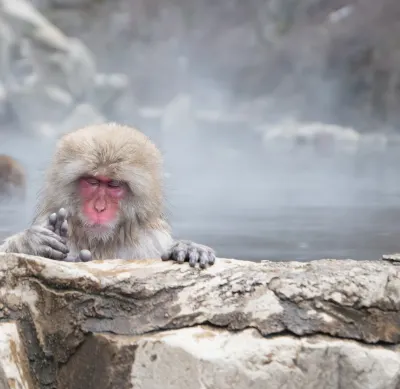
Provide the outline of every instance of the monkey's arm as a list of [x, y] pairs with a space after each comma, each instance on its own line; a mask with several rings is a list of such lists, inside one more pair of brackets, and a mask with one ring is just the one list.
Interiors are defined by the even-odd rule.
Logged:
[[[6, 238], [0, 246], [0, 252], [7, 253], [24, 253], [24, 247], [23, 242], [25, 238], [25, 233], [27, 232], [23, 231], [25, 232], [18, 233]], [[28, 254], [30, 253], [25, 253]]]
[[0, 252], [13, 253], [17, 253], [40, 256], [52, 259], [62, 259], [67, 256], [68, 250], [64, 239], [45, 227], [33, 226], [32, 227], [20, 233], [13, 235], [5, 240], [3, 244], [0, 247]]
[[190, 266], [194, 267], [198, 263], [201, 268], [205, 268], [208, 265], [214, 265], [216, 257], [215, 251], [210, 247], [186, 240], [175, 240], [172, 245], [162, 256], [162, 260], [174, 260], [180, 263], [189, 262]]

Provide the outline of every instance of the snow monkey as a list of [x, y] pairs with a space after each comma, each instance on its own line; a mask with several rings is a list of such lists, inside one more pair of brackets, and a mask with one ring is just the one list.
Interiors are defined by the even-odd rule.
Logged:
[[182, 263], [187, 260], [192, 267], [198, 263], [201, 268], [215, 263], [215, 253], [213, 249], [190, 241], [176, 240], [171, 237], [170, 228], [163, 214], [162, 169], [162, 160], [159, 150], [145, 135], [133, 128], [112, 123], [98, 125], [93, 125], [65, 134], [58, 142], [53, 160], [48, 170], [44, 185], [41, 191], [35, 215], [31, 227], [20, 233], [7, 238], [0, 248], [2, 252], [24, 253], [62, 261], [75, 262], [106, 259], [134, 259], [155, 258], [170, 259]]
[[23, 195], [25, 194], [25, 173], [23, 167], [13, 158], [7, 155], [2, 154], [0, 157], [0, 195], [8, 196], [17, 193]]

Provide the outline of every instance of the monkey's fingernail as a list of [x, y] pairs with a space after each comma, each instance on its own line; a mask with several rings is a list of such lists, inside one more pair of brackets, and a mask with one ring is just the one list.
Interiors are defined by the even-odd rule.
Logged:
[[88, 250], [81, 250], [79, 254], [79, 258], [84, 262], [90, 261], [92, 258], [91, 252]]

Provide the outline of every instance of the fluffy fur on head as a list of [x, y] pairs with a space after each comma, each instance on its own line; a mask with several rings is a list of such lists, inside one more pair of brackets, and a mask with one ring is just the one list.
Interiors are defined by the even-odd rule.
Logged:
[[129, 188], [128, 198], [124, 203], [120, 213], [126, 218], [123, 222], [131, 221], [136, 224], [150, 224], [162, 216], [162, 158], [157, 148], [144, 134], [133, 128], [113, 123], [98, 125], [92, 125], [64, 135], [58, 142], [53, 161], [47, 174], [46, 184], [41, 195], [43, 201], [39, 205], [38, 214], [45, 215], [56, 211], [63, 206], [72, 217], [77, 216], [73, 213], [79, 209], [79, 197], [77, 193], [77, 181], [81, 176], [96, 175], [103, 175], [112, 179], [126, 182]]

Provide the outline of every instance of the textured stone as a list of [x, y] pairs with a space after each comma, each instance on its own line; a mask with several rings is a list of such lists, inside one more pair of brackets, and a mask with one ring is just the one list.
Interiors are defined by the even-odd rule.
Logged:
[[386, 254], [382, 256], [382, 260], [396, 262], [400, 262], [400, 253], [394, 253], [392, 254]]
[[0, 322], [0, 389], [33, 389], [34, 387], [30, 375], [28, 361], [25, 353], [24, 346], [18, 332], [17, 324], [14, 322]]
[[[183, 389], [216, 388], [220, 389], [243, 388], [263, 389], [267, 387], [289, 389], [307, 388], [316, 389], [357, 388], [394, 389], [398, 388], [400, 365], [400, 356], [398, 348], [386, 349], [381, 346], [367, 346], [353, 341], [337, 340], [322, 336], [314, 336], [301, 339], [291, 336], [280, 336], [268, 339], [264, 338], [255, 329], [248, 329], [234, 334], [213, 328], [201, 327], [194, 327], [138, 337], [120, 337], [113, 335], [95, 335], [90, 337], [79, 350], [61, 370], [58, 388], [63, 389], [83, 389], [90, 387], [101, 389], [117, 387], [121, 389], [135, 388], [146, 389], [160, 388], [167, 389]], [[95, 367], [86, 365], [89, 358], [97, 361]]]
[[[136, 388], [159, 387], [159, 382], [166, 382], [164, 388], [173, 387], [226, 387], [247, 388], [254, 379], [260, 387], [267, 382], [276, 387], [345, 388], [395, 388], [400, 379], [398, 347], [400, 336], [400, 269], [388, 262], [323, 260], [310, 262], [271, 262], [257, 263], [219, 258], [215, 265], [205, 270], [158, 260], [123, 261], [115, 260], [73, 264], [20, 255], [0, 254], [0, 288], [1, 320], [17, 320], [21, 325], [33, 374], [43, 389], [58, 382], [61, 388], [125, 388], [130, 383]], [[146, 371], [149, 357], [148, 344], [153, 344], [160, 354], [157, 369]], [[277, 369], [267, 368], [269, 358], [277, 363]], [[373, 382], [378, 375], [383, 384]], [[179, 375], [181, 384], [173, 379]]]

